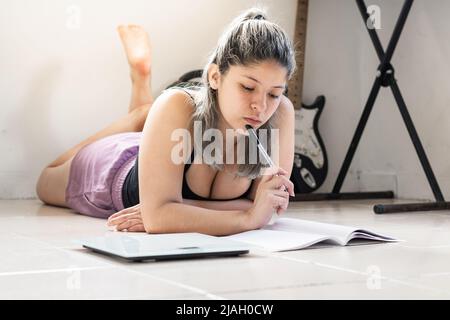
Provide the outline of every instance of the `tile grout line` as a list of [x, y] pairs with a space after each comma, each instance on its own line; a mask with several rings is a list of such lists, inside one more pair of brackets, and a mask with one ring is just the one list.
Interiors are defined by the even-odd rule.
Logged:
[[[104, 266], [105, 267], [89, 267], [94, 269], [107, 268], [112, 268], [124, 270], [129, 272], [133, 272], [143, 276], [147, 277], [184, 289], [191, 291], [195, 293], [200, 294], [208, 298], [216, 300], [225, 300], [225, 298], [218, 296], [201, 289], [174, 281], [160, 277], [155, 276], [142, 272], [120, 266], [115, 266], [112, 262], [107, 261], [103, 262], [109, 265], [108, 267]], [[18, 236], [39, 243], [44, 244], [48, 246], [53, 249], [67, 253], [67, 249], [65, 249], [55, 246], [44, 241], [35, 239], [31, 237], [16, 233], [12, 233]], [[59, 269], [62, 270], [69, 271], [78, 270], [77, 268], [69, 268], [65, 269]], [[80, 252], [70, 252], [73, 254], [82, 253]], [[87, 266], [85, 269], [90, 269]]]
[[431, 277], [442, 276], [446, 276], [450, 275], [450, 272], [441, 272], [439, 273], [425, 273], [418, 276], [421, 277]]
[[[270, 253], [265, 256], [268, 257], [275, 257], [294, 261], [304, 263], [314, 264], [318, 266], [362, 275], [369, 276], [369, 274], [363, 271], [358, 271], [320, 263], [318, 263], [308, 260], [304, 260], [281, 255], [271, 255]], [[127, 271], [131, 271], [139, 274], [166, 282], [176, 286], [183, 286], [183, 284], [155, 276], [146, 273], [141, 271], [137, 271], [121, 266], [117, 266], [110, 262], [105, 262], [106, 264], [111, 265], [112, 268], [119, 268], [123, 269]], [[440, 292], [448, 292], [446, 291], [430, 287], [422, 286], [413, 282], [411, 283], [406, 282], [392, 278], [384, 276], [379, 276], [379, 278], [388, 281], [396, 282], [402, 284], [413, 287]], [[51, 248], [67, 253], [70, 248], [57, 247], [45, 241], [36, 239], [22, 234], [15, 234], [21, 237], [29, 239], [35, 242], [43, 243], [47, 245]], [[186, 289], [208, 296], [210, 293], [201, 289], [193, 287], [186, 285]], [[69, 268], [67, 269], [53, 269], [56, 270], [60, 270], [64, 271], [77, 270], [76, 268]], [[440, 275], [436, 273], [436, 274], [430, 273], [422, 276], [429, 276]], [[73, 253], [80, 253], [82, 252], [70, 251], [68, 252]], [[212, 294], [211, 297], [219, 297]], [[92, 269], [99, 268], [101, 267], [92, 267]], [[83, 269], [89, 269], [89, 266]]]
[[[324, 286], [335, 285], [336, 283], [331, 282], [321, 283], [317, 283], [311, 282], [313, 283], [300, 284], [292, 285], [288, 285], [272, 286], [256, 288], [249, 289], [245, 289], [221, 291], [222, 294], [247, 293], [245, 292], [257, 292], [269, 290], [274, 290], [298, 288], [304, 288], [315, 287]], [[338, 283], [339, 284], [358, 284], [362, 282], [360, 281], [344, 281], [346, 282]]]
[[114, 267], [138, 274], [147, 277], [176, 286], [177, 287], [189, 290], [198, 294], [200, 294], [208, 298], [216, 300], [226, 300], [225, 298], [211, 293], [202, 289], [188, 285], [182, 283], [157, 276], [152, 275], [147, 273], [123, 267], [114, 266]]
[[68, 268], [50, 269], [34, 270], [28, 271], [6, 272], [2, 272], [0, 273], [0, 277], [5, 276], [13, 276], [22, 275], [39, 274], [50, 273], [65, 272], [82, 271], [91, 270], [102, 269], [111, 268], [108, 266], [99, 266], [97, 267], [72, 267]]
[[[335, 266], [322, 263], [314, 262], [312, 261], [299, 259], [285, 256], [286, 255], [281, 255], [277, 257], [284, 259], [304, 263], [312, 264], [323, 267], [327, 268], [346, 272], [353, 273], [365, 276], [371, 276], [368, 273], [354, 270]], [[447, 291], [426, 286], [416, 284], [412, 282], [407, 282], [397, 279], [384, 276], [379, 276], [379, 279], [388, 281], [405, 285], [410, 287], [432, 291], [439, 294], [448, 293]]]

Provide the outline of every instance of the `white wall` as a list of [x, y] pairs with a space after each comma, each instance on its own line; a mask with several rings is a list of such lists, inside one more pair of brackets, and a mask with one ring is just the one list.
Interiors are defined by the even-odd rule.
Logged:
[[[115, 29], [118, 24], [127, 23], [142, 24], [150, 34], [153, 47], [153, 92], [155, 96], [166, 86], [186, 71], [204, 67], [208, 53], [214, 46], [221, 32], [237, 13], [255, 4], [260, 4], [267, 7], [270, 17], [281, 25], [292, 37], [294, 28], [296, 0], [267, 0], [263, 1], [247, 0], [196, 0], [192, 1], [170, 0], [89, 1], [85, 0], [0, 0], [0, 151], [0, 199], [35, 198], [35, 183], [42, 168], [66, 150], [126, 113], [130, 95], [130, 84], [127, 62]], [[79, 27], [75, 14], [80, 12]]]
[[[121, 23], [141, 23], [150, 34], [154, 52], [153, 94], [157, 95], [163, 88], [186, 70], [202, 67], [222, 30], [238, 12], [257, 2], [248, 0], [227, 0], [164, 1], [140, 0], [124, 1], [0, 0], [0, 104], [0, 199], [35, 197], [34, 184], [42, 167], [67, 149], [127, 112], [130, 90], [127, 64], [115, 27]], [[310, 103], [319, 93], [327, 96], [326, 108], [321, 118], [320, 127], [328, 151], [330, 170], [327, 181], [319, 191], [331, 190], [372, 85], [378, 61], [353, 0], [310, 0], [304, 90], [304, 101]], [[446, 16], [450, 9], [450, 2], [443, 0], [416, 0], [414, 4], [393, 59], [398, 82], [445, 197], [450, 199], [450, 89], [450, 25]], [[390, 91], [382, 88], [342, 191], [393, 189], [399, 197], [431, 199], [432, 195]], [[286, 29], [289, 34], [293, 35], [296, 0], [257, 1], [268, 7], [270, 15]], [[382, 29], [379, 33], [382, 43], [386, 46], [403, 0], [370, 1], [381, 8]], [[73, 5], [81, 11], [80, 28], [70, 28]]]
[[[317, 94], [325, 94], [328, 100], [320, 124], [330, 161], [330, 172], [326, 182], [320, 191], [331, 191], [372, 85], [378, 60], [355, 3], [349, 0], [311, 0], [310, 4], [305, 71], [304, 100], [310, 103]], [[450, 199], [450, 30], [448, 18], [450, 2], [445, 0], [415, 0], [392, 62], [394, 66], [399, 86], [445, 198]], [[377, 190], [394, 190], [399, 198], [434, 199], [429, 186], [390, 90], [382, 87], [342, 191]], [[372, 0], [365, 3], [378, 5], [381, 9], [381, 28], [378, 33], [385, 48], [404, 0]]]

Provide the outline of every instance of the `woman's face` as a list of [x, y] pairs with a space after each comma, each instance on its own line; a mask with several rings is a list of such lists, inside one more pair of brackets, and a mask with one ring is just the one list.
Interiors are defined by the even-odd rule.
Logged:
[[285, 91], [287, 78], [287, 69], [276, 62], [277, 61], [267, 60], [254, 65], [244, 66], [231, 66], [225, 75], [220, 75], [215, 83], [218, 91], [218, 102], [220, 111], [222, 116], [223, 126], [237, 130], [241, 129], [245, 131], [245, 125], [250, 124], [253, 128], [258, 128], [270, 119], [280, 104], [282, 94]]

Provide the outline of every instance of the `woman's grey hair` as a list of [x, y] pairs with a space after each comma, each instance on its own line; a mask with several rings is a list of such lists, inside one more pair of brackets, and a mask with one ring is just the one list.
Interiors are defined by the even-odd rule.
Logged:
[[[196, 108], [191, 118], [191, 125], [196, 121], [201, 121], [203, 132], [211, 128], [218, 128], [219, 113], [217, 91], [211, 88], [208, 79], [208, 68], [212, 63], [217, 64], [221, 75], [225, 75], [231, 66], [250, 66], [268, 60], [273, 60], [286, 68], [288, 80], [293, 75], [296, 66], [294, 49], [291, 41], [283, 29], [275, 23], [268, 21], [265, 11], [259, 8], [251, 8], [244, 12], [232, 21], [219, 40], [217, 46], [210, 55], [208, 61], [203, 70], [202, 77], [202, 86], [186, 88], [190, 89], [195, 100]], [[267, 166], [260, 161], [256, 163], [250, 161], [248, 136], [240, 135], [239, 137], [245, 140], [246, 152], [244, 164], [238, 164], [237, 176], [243, 176], [252, 179], [259, 177], [263, 168]], [[271, 131], [277, 118], [277, 111], [273, 116], [258, 129], [266, 129], [267, 135], [267, 142], [266, 149], [271, 155]], [[202, 140], [202, 147], [198, 145], [199, 141], [194, 141], [197, 150], [203, 150], [211, 142]], [[223, 163], [208, 163], [213, 169], [223, 170]]]

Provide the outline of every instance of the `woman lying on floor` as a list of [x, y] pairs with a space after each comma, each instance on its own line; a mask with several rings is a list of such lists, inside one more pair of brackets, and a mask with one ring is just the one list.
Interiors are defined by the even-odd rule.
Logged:
[[[289, 195], [293, 196], [293, 185], [289, 179], [292, 168], [294, 153], [294, 109], [292, 103], [283, 94], [295, 68], [295, 58], [292, 44], [285, 32], [277, 25], [267, 20], [264, 13], [258, 9], [250, 9], [235, 19], [223, 34], [204, 69], [201, 86], [166, 89], [154, 102], [151, 93], [151, 52], [149, 37], [142, 28], [134, 25], [122, 26], [118, 29], [131, 68], [132, 96], [128, 114], [64, 153], [42, 171], [37, 184], [37, 194], [43, 203], [70, 208], [82, 214], [108, 219], [108, 224], [122, 231], [157, 233], [196, 232], [213, 235], [227, 235], [263, 227], [269, 222], [274, 212], [280, 214], [287, 210]], [[260, 161], [250, 162], [248, 133], [244, 127], [249, 124], [261, 132], [266, 128], [268, 149], [275, 144], [278, 148], [276, 167], [269, 170]], [[209, 129], [215, 129], [224, 140], [221, 149], [215, 149], [213, 160], [206, 156], [207, 147], [197, 155], [197, 146], [204, 147], [211, 143], [203, 134]], [[243, 153], [238, 146], [245, 140], [245, 163], [236, 159]], [[182, 144], [185, 148], [180, 154], [180, 131], [187, 138]], [[176, 157], [182, 153], [184, 162]], [[200, 126], [200, 134], [195, 134]]]

